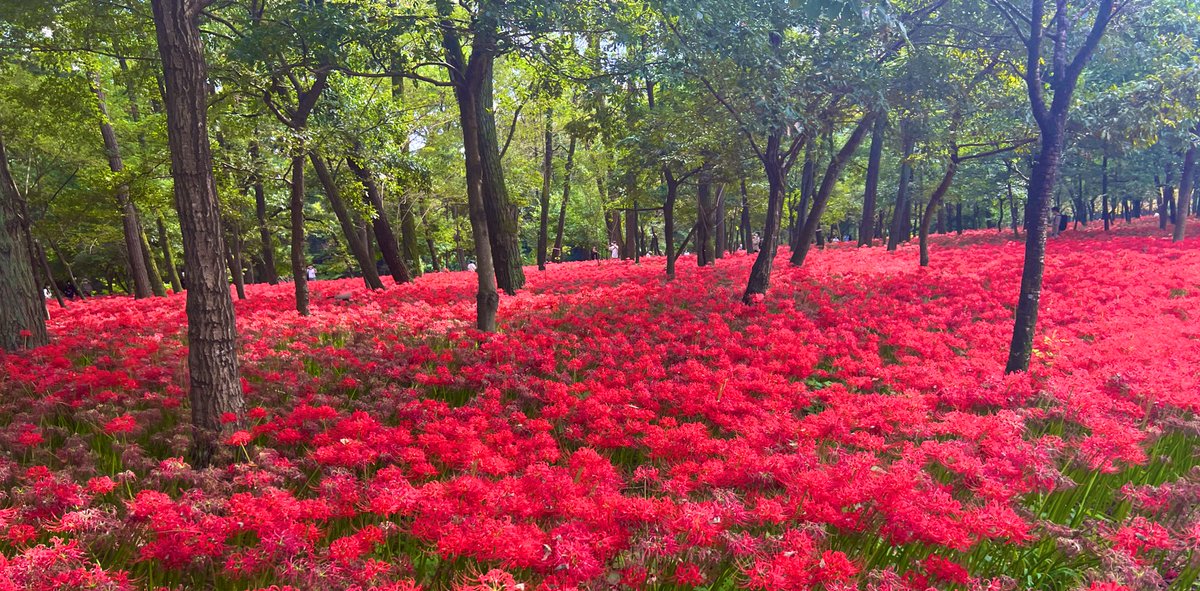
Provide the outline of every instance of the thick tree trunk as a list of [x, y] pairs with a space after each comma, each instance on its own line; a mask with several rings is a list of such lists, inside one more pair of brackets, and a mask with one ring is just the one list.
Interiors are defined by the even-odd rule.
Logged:
[[792, 252], [791, 263], [796, 266], [802, 265], [810, 249], [809, 243], [814, 238], [822, 216], [833, 190], [844, 167], [861, 143], [873, 122], [872, 115], [867, 114], [858, 124], [846, 142], [833, 158], [827, 167], [819, 189], [814, 196], [812, 208], [800, 233], [797, 248]]
[[634, 260], [635, 263], [640, 261], [637, 231], [639, 226], [637, 220], [638, 215], [636, 199], [632, 204], [631, 208], [625, 210], [625, 248], [623, 258]]
[[552, 109], [547, 109], [545, 116], [544, 147], [542, 178], [542, 188], [539, 197], [540, 220], [536, 256], [539, 270], [546, 270], [548, 243], [550, 197], [553, 169], [553, 144], [552, 123], [553, 113]]
[[159, 242], [162, 249], [164, 264], [167, 269], [167, 274], [173, 290], [176, 294], [182, 291], [182, 286], [177, 268], [174, 259], [169, 237], [164, 220], [161, 214], [156, 219]]
[[347, 243], [348, 247], [359, 266], [363, 276], [364, 282], [369, 289], [384, 289], [383, 284], [379, 277], [374, 260], [369, 257], [366, 246], [355, 226], [349, 210], [342, 199], [334, 178], [325, 160], [315, 152], [310, 152], [310, 160], [338, 221]]
[[873, 232], [882, 151], [887, 123], [886, 115], [878, 115], [873, 128], [866, 174], [862, 216], [859, 231], [858, 246], [871, 246], [875, 237]]
[[0, 303], [0, 350], [13, 351], [45, 345], [49, 340], [45, 325], [46, 307], [42, 291], [35, 278], [28, 217], [24, 198], [19, 191], [10, 171], [4, 138], [0, 135]]
[[765, 295], [769, 285], [772, 271], [775, 248], [779, 238], [780, 222], [782, 215], [783, 202], [786, 196], [786, 172], [780, 164], [777, 156], [773, 151], [769, 151], [767, 161], [763, 162], [768, 182], [769, 191], [765, 225], [758, 254], [754, 261], [745, 291], [741, 301], [748, 305], [753, 303], [757, 297]]
[[931, 220], [939, 211], [942, 201], [952, 182], [959, 165], [956, 159], [952, 158], [941, 181], [932, 194], [927, 205], [919, 227], [919, 241], [920, 251], [919, 258], [920, 266], [929, 266], [928, 238]]
[[420, 277], [423, 272], [419, 249], [419, 243], [416, 217], [413, 212], [415, 204], [407, 202], [402, 200], [399, 210], [401, 226], [400, 242], [404, 258], [408, 266], [409, 272], [412, 277]]
[[301, 151], [292, 156], [292, 176], [290, 187], [289, 209], [290, 213], [290, 260], [294, 286], [296, 309], [301, 316], [309, 315], [308, 281], [306, 272], [304, 210], [305, 187], [304, 170], [306, 158]]
[[697, 189], [697, 209], [696, 234], [695, 238], [696, 246], [697, 264], [702, 267], [714, 264], [713, 241], [713, 211], [712, 194], [713, 172], [711, 164], [706, 162], [698, 176]]
[[[194, 467], [203, 468], [212, 463], [219, 451], [233, 449], [220, 443], [223, 432], [242, 428], [244, 406], [236, 351], [237, 335], [233, 306], [225, 276], [220, 211], [212, 169], [212, 161], [207, 126], [207, 77], [198, 25], [201, 3], [194, 0], [152, 0], [159, 52], [163, 62], [168, 140], [170, 147], [175, 200], [180, 216], [188, 284], [186, 309], [188, 320], [189, 401], [191, 406], [193, 439], [190, 457]], [[222, 420], [227, 413], [236, 418], [232, 421]]]
[[789, 237], [789, 244], [793, 253], [800, 249], [800, 244], [802, 229], [807, 223], [807, 217], [810, 202], [816, 189], [816, 164], [810, 147], [806, 147], [806, 155], [801, 177], [801, 194], [795, 222], [795, 227]]
[[[1194, 144], [1190, 144], [1185, 154], [1179, 189], [1179, 200], [1176, 210], [1176, 221], [1173, 234], [1173, 241], [1177, 242], [1184, 240], [1186, 233], [1186, 227], [1188, 215], [1191, 209], [1191, 202], [1196, 164], [1197, 148]], [[1200, 124], [1193, 131], [1193, 133], [1200, 133]]]
[[553, 260], [561, 262], [563, 259], [563, 253], [566, 212], [570, 194], [574, 155], [576, 144], [576, 138], [572, 135], [569, 141], [568, 152], [564, 172], [563, 194], [559, 209], [556, 236], [553, 251]]
[[667, 258], [666, 265], [666, 273], [668, 281], [675, 279], [675, 264], [678, 254], [675, 250], [674, 243], [674, 208], [678, 193], [678, 187], [681, 181], [676, 179], [668, 168], [663, 167], [663, 175], [667, 190], [663, 208], [665, 253]]
[[489, 239], [492, 243], [492, 253], [498, 287], [509, 294], [513, 294], [524, 286], [525, 282], [519, 239], [519, 224], [516, 207], [510, 200], [503, 173], [495, 124], [492, 87], [494, 55], [484, 48], [491, 43], [477, 35], [471, 58], [471, 71], [479, 74], [467, 87], [477, 92], [477, 99], [474, 104], [477, 114], [479, 143], [484, 185], [484, 204], [489, 226]]
[[891, 230], [888, 237], [887, 251], [896, 251], [900, 242], [908, 240], [908, 234], [906, 230], [909, 207], [908, 189], [913, 173], [911, 159], [915, 145], [915, 134], [911, 128], [911, 124], [906, 121], [900, 121], [900, 131], [902, 146], [902, 156], [899, 180]]
[[[140, 238], [140, 225], [136, 209], [130, 197], [128, 184], [121, 181], [116, 190], [116, 199], [122, 213], [122, 222], [129, 267], [134, 287], [134, 298], [150, 297], [153, 293]], [[106, 96], [101, 86], [98, 74], [92, 74], [93, 91], [97, 98], [100, 117], [100, 126], [110, 169], [115, 174], [120, 175], [123, 171], [123, 164], [115, 131], [112, 126], [108, 114]]]
[[[347, 163], [348, 167], [364, 186], [364, 201], [371, 207], [375, 214], [375, 218], [369, 221], [383, 258], [395, 283], [400, 284], [410, 282], [412, 279], [407, 265], [400, 253], [398, 242], [387, 219], [386, 212], [379, 188], [372, 174], [352, 157], [347, 157]], [[371, 257], [372, 263], [375, 257]]]

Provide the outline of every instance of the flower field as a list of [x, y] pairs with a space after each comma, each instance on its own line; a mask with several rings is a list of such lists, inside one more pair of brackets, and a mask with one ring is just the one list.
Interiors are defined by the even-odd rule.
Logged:
[[[780, 260], [766, 301], [750, 308], [737, 302], [753, 259], [738, 253], [702, 270], [684, 258], [677, 281], [665, 283], [660, 259], [563, 264], [530, 274], [529, 289], [500, 301], [500, 334], [484, 340], [473, 330], [474, 278], [466, 273], [435, 274], [373, 294], [357, 280], [314, 283], [313, 316], [295, 315], [291, 286], [252, 285], [237, 310], [250, 429], [228, 439], [244, 462], [198, 473], [183, 462], [188, 444], [184, 299], [101, 298], [54, 311], [51, 346], [0, 360], [0, 589], [774, 589], [1186, 590], [1200, 585], [1200, 459], [1200, 239], [1174, 245], [1149, 226], [1133, 225], [1114, 232], [1072, 232], [1050, 243], [1032, 375], [1003, 375], [1023, 245], [993, 231], [935, 238], [932, 268], [917, 267], [915, 245], [894, 253], [842, 245], [814, 254], [801, 270]], [[332, 298], [350, 289], [349, 304]]]

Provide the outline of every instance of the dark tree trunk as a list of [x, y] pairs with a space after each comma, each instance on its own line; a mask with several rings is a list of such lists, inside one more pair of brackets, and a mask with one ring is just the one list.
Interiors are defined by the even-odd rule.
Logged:
[[238, 298], [240, 300], [246, 299], [245, 284], [240, 246], [236, 228], [233, 224], [230, 224], [231, 228], [231, 232], [225, 244], [226, 248], [227, 262], [228, 270]]
[[1011, 227], [1015, 237], [1019, 238], [1020, 234], [1019, 229], [1018, 209], [1016, 204], [1014, 192], [1012, 186], [1013, 163], [1009, 160], [1006, 164], [1008, 174], [1006, 177], [1006, 187], [1011, 220]]
[[858, 246], [871, 246], [874, 239], [874, 222], [877, 197], [881, 158], [887, 122], [886, 115], [878, 115], [873, 128], [866, 174], [862, 216], [859, 231]]
[[160, 213], [156, 220], [159, 242], [163, 252], [164, 264], [167, 269], [167, 275], [171, 283], [172, 289], [176, 294], [182, 291], [182, 286], [177, 268], [174, 259], [169, 237], [164, 220]]
[[888, 237], [887, 251], [896, 251], [900, 242], [908, 239], [907, 224], [909, 204], [908, 188], [913, 174], [913, 170], [910, 162], [915, 145], [915, 134], [912, 128], [912, 124], [906, 121], [900, 121], [900, 131], [902, 147], [902, 156], [898, 188], [895, 203], [891, 230]]
[[712, 169], [710, 164], [706, 162], [698, 177], [697, 190], [697, 197], [696, 246], [697, 264], [702, 267], [713, 264], [714, 260], [713, 251], [713, 233], [712, 214], [713, 208], [711, 192], [713, 179]]
[[937, 234], [946, 234], [946, 213], [944, 207], [937, 207]]
[[547, 108], [544, 135], [543, 175], [541, 192], [539, 196], [539, 229], [536, 258], [539, 270], [546, 270], [548, 243], [550, 197], [553, 169], [553, 144], [552, 123], [553, 111]]
[[637, 205], [636, 200], [634, 200], [631, 207], [625, 211], [625, 249], [623, 258], [634, 260], [636, 262], [640, 261], [638, 246], [639, 242], [637, 232], [639, 227]]
[[[1173, 241], [1181, 241], [1185, 238], [1188, 213], [1191, 209], [1191, 200], [1193, 189], [1197, 150], [1195, 144], [1190, 144], [1185, 154], [1179, 189], [1179, 200], [1176, 210], [1176, 222], [1173, 235]], [[1193, 130], [1193, 134], [1200, 134], [1200, 124]]]
[[46, 284], [51, 291], [54, 298], [61, 308], [66, 308], [64, 295], [58, 285], [53, 276], [53, 272], [46, 254], [39, 241], [33, 240], [34, 253], [37, 260], [36, 264], [40, 265]]
[[[125, 245], [131, 277], [133, 282], [135, 299], [150, 297], [153, 293], [140, 237], [140, 225], [136, 209], [130, 197], [128, 184], [123, 182], [117, 186], [116, 197], [118, 205], [121, 209]], [[115, 131], [109, 121], [106, 98], [97, 73], [92, 76], [93, 91], [97, 98], [100, 117], [100, 126], [110, 169], [115, 175], [123, 172], [123, 163]]]
[[432, 237], [427, 234], [426, 239], [431, 261], [431, 267], [435, 272], [441, 268], [440, 262], [438, 258], [435, 243]]
[[801, 231], [798, 239], [799, 243], [792, 254], [791, 263], [796, 266], [802, 265], [810, 249], [808, 244], [814, 238], [822, 216], [835, 186], [845, 165], [853, 155], [865, 137], [873, 122], [873, 116], [869, 114], [864, 116], [840, 150], [834, 155], [826, 169], [820, 187], [814, 196], [812, 208]]
[[740, 232], [742, 242], [742, 246], [748, 254], [753, 252], [751, 221], [750, 211], [745, 181], [744, 177], [739, 180], [741, 196]]
[[964, 224], [962, 208], [963, 203], [959, 202], [956, 204], [955, 219], [956, 232], [959, 236], [963, 233], [964, 229]]
[[679, 185], [683, 180], [676, 179], [669, 169], [664, 166], [663, 175], [667, 190], [663, 209], [665, 252], [667, 258], [666, 265], [666, 273], [668, 281], [675, 279], [675, 264], [678, 254], [675, 250], [674, 243], [674, 206], [677, 199]]
[[789, 244], [793, 253], [800, 249], [801, 230], [806, 224], [809, 205], [815, 190], [816, 180], [816, 165], [811, 149], [806, 147], [806, 154], [801, 176], [801, 194], [796, 213], [795, 227], [789, 237]]
[[37, 284], [33, 262], [32, 243], [26, 204], [11, 174], [4, 138], [0, 135], [0, 303], [0, 350], [13, 351], [45, 345], [49, 340], [45, 324], [46, 308], [42, 290]]
[[525, 280], [519, 243], [519, 229], [516, 208], [510, 201], [503, 173], [495, 124], [492, 87], [495, 40], [490, 37], [495, 32], [497, 15], [493, 12], [485, 12], [481, 22], [484, 34], [477, 34], [473, 41], [466, 86], [467, 91], [475, 94], [473, 105], [476, 110], [477, 128], [484, 187], [484, 204], [487, 217], [494, 265], [498, 287], [511, 295], [524, 286]]
[[141, 249], [150, 283], [153, 294], [158, 297], [165, 297], [166, 291], [161, 274], [153, 255], [153, 251], [144, 230], [141, 226], [139, 220], [139, 225], [138, 232], [141, 245]]
[[[219, 451], [233, 449], [220, 444], [223, 432], [240, 428], [243, 423], [243, 401], [236, 350], [237, 336], [233, 305], [225, 277], [220, 211], [212, 170], [212, 161], [207, 126], [207, 77], [198, 25], [201, 3], [195, 0], [151, 0], [158, 44], [164, 72], [168, 142], [170, 147], [175, 200], [180, 219], [188, 281], [187, 291], [189, 395], [192, 417], [192, 446], [190, 455], [193, 466], [201, 468], [211, 465]], [[228, 413], [236, 418], [232, 421], [221, 420]]]
[[567, 157], [564, 172], [563, 192], [559, 210], [556, 234], [552, 256], [553, 260], [561, 262], [563, 259], [563, 253], [566, 212], [570, 194], [572, 170], [573, 170], [573, 162], [576, 144], [576, 138], [572, 135], [569, 141]]
[[919, 228], [919, 246], [920, 250], [919, 259], [920, 266], [929, 266], [929, 256], [928, 241], [930, 225], [934, 215], [938, 215], [941, 204], [950, 186], [957, 171], [959, 163], [953, 156], [948, 164], [942, 180], [931, 195], [921, 220]]
[[1106, 140], [1103, 147], [1102, 164], [1101, 191], [1102, 195], [1102, 214], [1105, 233], [1110, 231], [1110, 219], [1108, 185], [1108, 145]]
[[380, 279], [373, 259], [369, 257], [366, 245], [355, 227], [353, 220], [345, 203], [342, 199], [338, 188], [332, 174], [323, 158], [313, 151], [310, 155], [310, 160], [328, 198], [340, 225], [350, 251], [357, 262], [363, 275], [364, 282], [369, 289], [383, 289], [383, 285]]
[[1160, 188], [1159, 211], [1159, 229], [1162, 230], [1166, 229], [1170, 215], [1170, 208], [1174, 198], [1174, 187], [1171, 185], [1164, 185]]
[[401, 229], [400, 242], [404, 259], [408, 265], [410, 276], [417, 277], [422, 275], [422, 263], [420, 258], [418, 233], [414, 211], [415, 203], [401, 202], [399, 210]]
[[252, 189], [255, 197], [256, 217], [260, 235], [263, 267], [266, 275], [265, 280], [270, 284], [275, 286], [278, 282], [278, 274], [276, 269], [275, 250], [275, 241], [268, 223], [265, 191], [261, 175], [262, 164], [259, 155], [259, 148], [256, 141], [251, 141], [249, 148], [249, 152], [254, 168], [252, 179]]
[[775, 248], [779, 238], [780, 224], [783, 202], [786, 196], [786, 171], [779, 160], [778, 150], [769, 149], [763, 162], [768, 182], [768, 203], [765, 224], [759, 251], [751, 270], [746, 289], [741, 300], [745, 304], [752, 304], [757, 297], [765, 295], [769, 285], [772, 271]]
[[67, 271], [71, 285], [75, 287], [75, 292], [80, 298], [86, 300], [89, 294], [85, 294], [75, 276], [71, 262], [65, 257], [59, 249], [56, 241], [50, 240], [48, 243], [53, 253]]
[[[486, 332], [495, 332], [499, 298], [497, 290], [497, 270], [493, 264], [492, 239], [489, 235], [489, 225], [486, 201], [495, 196], [487, 195], [480, 132], [481, 125], [480, 114], [485, 107], [479, 99], [481, 95], [479, 80], [485, 72], [490, 78], [491, 69], [481, 72], [482, 65], [475, 57], [475, 52], [486, 52], [489, 48], [485, 39], [477, 39], [473, 46], [471, 62], [465, 59], [455, 23], [451, 20], [454, 6], [450, 0], [436, 0], [436, 6], [439, 13], [443, 47], [449, 66], [448, 70], [459, 106], [460, 125], [464, 139], [464, 153], [470, 221], [476, 256], [477, 292], [477, 329]], [[506, 279], [512, 278], [505, 272]]]
[[290, 259], [294, 285], [296, 307], [299, 314], [305, 316], [309, 315], [307, 276], [306, 272], [304, 210], [305, 187], [304, 170], [306, 158], [303, 154], [297, 154], [292, 156], [292, 179], [290, 185], [290, 198], [289, 203], [291, 232], [290, 241]]
[[726, 228], [726, 203], [724, 185], [719, 185], [717, 191], [715, 210], [715, 224], [714, 228], [715, 236], [715, 258], [719, 259], [723, 258], [728, 248], [728, 234]]
[[[412, 279], [407, 265], [399, 250], [399, 245], [386, 216], [386, 212], [379, 188], [371, 172], [365, 168], [353, 157], [347, 157], [347, 163], [348, 167], [364, 186], [364, 200], [376, 216], [369, 222], [383, 258], [395, 283], [400, 284], [410, 282]], [[369, 257], [373, 264], [374, 257]]]

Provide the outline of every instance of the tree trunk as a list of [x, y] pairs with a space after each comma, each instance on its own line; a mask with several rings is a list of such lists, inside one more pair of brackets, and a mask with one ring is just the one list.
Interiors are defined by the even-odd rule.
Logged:
[[713, 245], [713, 230], [712, 217], [713, 207], [711, 195], [713, 176], [712, 165], [706, 162], [698, 177], [697, 188], [697, 215], [695, 240], [697, 253], [697, 264], [702, 267], [714, 264]]
[[[406, 283], [412, 280], [408, 267], [400, 252], [397, 240], [388, 221], [385, 208], [379, 188], [372, 174], [352, 157], [347, 157], [347, 163], [348, 167], [364, 186], [364, 201], [375, 212], [375, 218], [369, 221], [383, 258], [395, 283], [399, 284]], [[371, 257], [372, 263], [375, 258]]]
[[635, 263], [639, 262], [638, 239], [637, 233], [638, 225], [637, 219], [638, 215], [636, 199], [630, 208], [625, 211], [625, 239], [624, 254], [623, 258], [634, 260]]
[[900, 132], [902, 144], [902, 156], [899, 181], [892, 222], [892, 226], [888, 238], [887, 251], [896, 251], [900, 242], [909, 239], [905, 230], [909, 206], [908, 188], [913, 174], [913, 170], [910, 162], [915, 145], [915, 134], [910, 123], [906, 121], [900, 121]]
[[862, 216], [859, 231], [858, 246], [871, 246], [874, 239], [874, 222], [877, 197], [877, 192], [884, 139], [887, 123], [887, 117], [881, 114], [877, 117], [873, 128], [866, 174]]
[[167, 274], [174, 292], [178, 293], [182, 291], [182, 286], [177, 268], [174, 259], [168, 233], [166, 228], [165, 221], [160, 213], [156, 220], [159, 242], [162, 249], [164, 260], [164, 264], [167, 269]]
[[539, 270], [546, 270], [548, 243], [550, 195], [553, 170], [553, 145], [552, 124], [553, 110], [547, 109], [545, 117], [544, 145], [542, 189], [539, 198], [540, 220], [536, 256]]
[[401, 229], [400, 242], [404, 258], [408, 265], [410, 276], [415, 277], [421, 276], [423, 272], [418, 243], [418, 233], [415, 216], [413, 212], [414, 203], [402, 202], [400, 206], [400, 213]]
[[717, 191], [715, 209], [715, 223], [714, 227], [715, 239], [715, 246], [714, 255], [716, 259], [723, 258], [728, 248], [728, 236], [726, 228], [726, 204], [724, 184], [718, 186]]
[[142, 228], [139, 220], [139, 225], [138, 232], [141, 249], [150, 283], [153, 294], [158, 297], [165, 297], [166, 291], [161, 274], [146, 235], [144, 228]]
[[[1186, 233], [1186, 226], [1188, 215], [1191, 209], [1191, 199], [1193, 191], [1194, 178], [1197, 152], [1196, 144], [1190, 144], [1185, 154], [1179, 189], [1179, 200], [1176, 210], [1176, 222], [1173, 234], [1173, 241], [1177, 242], [1184, 240]], [[1200, 124], [1193, 130], [1193, 134], [1200, 134]]]
[[226, 248], [226, 261], [230, 278], [235, 288], [238, 300], [246, 300], [245, 285], [245, 279], [242, 267], [241, 253], [235, 228], [230, 227], [232, 231], [225, 244]]
[[[122, 181], [117, 187], [116, 194], [117, 203], [121, 209], [126, 251], [131, 275], [133, 281], [135, 298], [149, 298], [153, 293], [141, 243], [140, 226], [136, 209], [130, 197], [128, 184]], [[98, 74], [92, 74], [93, 93], [97, 96], [101, 130], [110, 169], [114, 174], [119, 175], [123, 172], [123, 164], [115, 131], [112, 126], [108, 115], [106, 98]]]
[[772, 269], [775, 249], [778, 239], [783, 202], [786, 195], [786, 179], [787, 171], [783, 169], [775, 152], [768, 149], [767, 159], [763, 163], [768, 181], [769, 191], [765, 225], [758, 254], [754, 261], [742, 301], [746, 305], [752, 304], [757, 297], [765, 295], [769, 285]]
[[751, 221], [751, 217], [745, 180], [744, 176], [739, 180], [741, 197], [740, 231], [743, 249], [748, 253], [753, 252]]
[[73, 267], [71, 263], [62, 253], [59, 249], [56, 241], [52, 240], [47, 242], [57, 258], [67, 271], [71, 285], [75, 287], [75, 291], [81, 299], [87, 300], [88, 295], [84, 293], [80, 286], [73, 271]]
[[[203, 468], [209, 465], [220, 450], [233, 450], [230, 446], [221, 446], [222, 431], [239, 429], [243, 423], [243, 402], [236, 351], [237, 336], [234, 312], [222, 261], [223, 241], [219, 206], [212, 170], [212, 159], [207, 127], [207, 77], [198, 25], [201, 4], [194, 0], [152, 0], [159, 52], [163, 62], [168, 140], [171, 156], [175, 200], [180, 216], [188, 284], [186, 309], [188, 320], [189, 401], [191, 406], [193, 439], [190, 457], [194, 467]], [[228, 412], [236, 418], [232, 422], [222, 420]]]
[[919, 258], [920, 266], [929, 266], [928, 236], [931, 220], [939, 211], [942, 201], [950, 186], [956, 173], [959, 164], [956, 158], [951, 158], [943, 178], [931, 196], [922, 217], [919, 229], [919, 245], [920, 251]]
[[50, 342], [45, 325], [46, 307], [42, 291], [37, 284], [33, 264], [34, 254], [31, 250], [30, 232], [25, 200], [19, 191], [10, 171], [4, 138], [0, 135], [0, 302], [5, 302], [0, 307], [0, 350], [9, 352], [42, 346]]
[[332, 174], [323, 158], [315, 152], [310, 152], [310, 160], [334, 211], [346, 239], [348, 248], [358, 264], [363, 275], [364, 282], [369, 289], [383, 289], [383, 285], [378, 275], [374, 260], [370, 258], [367, 252], [367, 248], [357, 230], [346, 204], [341, 198], [340, 193]]
[[[485, 107], [477, 102], [481, 92], [473, 82], [481, 75], [467, 70], [480, 68], [480, 64], [473, 58], [469, 64], [463, 57], [462, 45], [451, 17], [454, 7], [450, 0], [436, 0], [436, 6], [441, 20], [440, 25], [449, 74], [454, 84], [456, 99], [459, 105], [460, 126], [464, 137], [464, 155], [470, 220], [477, 262], [476, 271], [478, 282], [477, 299], [477, 329], [486, 332], [495, 332], [499, 299], [496, 281], [497, 277], [491, 245], [487, 212], [483, 157], [480, 136], [480, 112]], [[472, 51], [482, 51], [487, 48], [477, 47]]]
[[431, 236], [427, 234], [426, 239], [431, 261], [431, 267], [435, 272], [441, 269], [440, 262], [438, 258], [434, 240]]
[[255, 197], [256, 217], [260, 235], [263, 266], [266, 274], [265, 280], [271, 285], [276, 285], [279, 279], [276, 267], [275, 252], [275, 241], [268, 223], [265, 191], [261, 175], [262, 164], [259, 155], [259, 148], [256, 141], [251, 141], [249, 148], [249, 152], [254, 169], [252, 180], [252, 189]]
[[[484, 204], [488, 222], [492, 253], [498, 287], [511, 295], [524, 286], [525, 282], [519, 239], [519, 228], [516, 207], [510, 200], [503, 174], [495, 125], [493, 99], [493, 68], [494, 56], [486, 47], [493, 43], [477, 35], [472, 52], [471, 64], [479, 63], [479, 67], [470, 70], [479, 74], [467, 87], [477, 92], [477, 101], [473, 104], [477, 110], [479, 144], [484, 186]], [[495, 19], [495, 15], [489, 12], [483, 20]]]
[[958, 235], [962, 235], [964, 229], [964, 225], [962, 207], [962, 201], [956, 203], [956, 209], [955, 214], [956, 222], [955, 220], [956, 232]]
[[835, 186], [845, 165], [853, 155], [864, 138], [873, 121], [872, 115], [868, 114], [863, 117], [843, 146], [831, 160], [825, 171], [820, 187], [814, 196], [812, 208], [800, 233], [798, 247], [792, 252], [791, 263], [796, 266], [802, 265], [810, 249], [809, 243], [814, 238], [822, 216]]
[[33, 240], [34, 249], [37, 262], [41, 267], [47, 285], [51, 291], [54, 298], [61, 308], [66, 308], [65, 297], [54, 278], [51, 266], [44, 250], [39, 241]]
[[302, 152], [298, 152], [292, 156], [292, 179], [290, 185], [290, 197], [289, 202], [291, 234], [290, 239], [290, 260], [294, 286], [296, 309], [301, 316], [309, 315], [309, 304], [306, 267], [305, 246], [304, 206], [305, 190], [304, 168], [306, 159]]
[[566, 212], [569, 199], [574, 156], [576, 144], [576, 138], [571, 136], [569, 142], [567, 158], [565, 163], [563, 192], [559, 210], [556, 236], [553, 251], [553, 260], [561, 262], [563, 259], [562, 253], [564, 237]]
[[806, 225], [809, 204], [816, 189], [816, 164], [812, 152], [811, 145], [807, 149], [801, 177], [801, 194], [795, 222], [796, 226], [789, 237], [789, 244], [793, 253], [800, 249], [801, 229]]
[[666, 265], [666, 273], [668, 281], [675, 279], [675, 262], [678, 255], [675, 250], [674, 243], [674, 207], [677, 197], [679, 185], [681, 181], [676, 179], [668, 168], [664, 167], [662, 172], [667, 189], [663, 210], [665, 253], [667, 258]]

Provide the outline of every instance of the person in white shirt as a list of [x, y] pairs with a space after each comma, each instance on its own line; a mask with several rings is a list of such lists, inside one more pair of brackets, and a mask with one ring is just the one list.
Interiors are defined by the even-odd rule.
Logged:
[[609, 248], [610, 254], [610, 259], [615, 259], [619, 258], [619, 249], [618, 245], [614, 242], [610, 242]]
[[311, 265], [307, 267], [307, 279], [312, 281], [317, 279], [317, 275], [316, 270], [314, 266]]
[[471, 272], [475, 272], [477, 270], [477, 266], [475, 262], [471, 261], [472, 262], [468, 262], [466, 269]]

